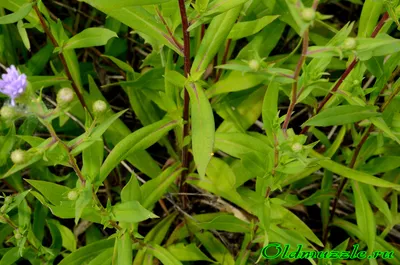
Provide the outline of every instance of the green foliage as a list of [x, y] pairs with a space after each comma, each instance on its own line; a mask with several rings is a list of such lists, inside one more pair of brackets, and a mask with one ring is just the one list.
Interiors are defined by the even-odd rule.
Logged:
[[[304, 251], [321, 250], [350, 251], [355, 244], [369, 256], [381, 250], [393, 258], [377, 257], [357, 260], [308, 258], [309, 264], [400, 264], [399, 239], [400, 87], [399, 1], [357, 0], [328, 1], [324, 0], [96, 0], [58, 1], [0, 0], [0, 192], [0, 264], [123, 265], [169, 264], [174, 265], [209, 264], [236, 265], [298, 263], [292, 256], [266, 261], [262, 256], [262, 247], [270, 243], [290, 244], [289, 251], [295, 251], [300, 243]], [[19, 70], [12, 75], [12, 64]]]

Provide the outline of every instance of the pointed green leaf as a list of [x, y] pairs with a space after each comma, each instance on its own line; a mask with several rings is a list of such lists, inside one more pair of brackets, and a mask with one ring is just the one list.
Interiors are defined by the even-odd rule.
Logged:
[[208, 100], [203, 91], [202, 87], [195, 83], [191, 83], [186, 86], [186, 88], [190, 96], [192, 124], [192, 142], [193, 154], [194, 158], [200, 177], [204, 177], [207, 166], [211, 158], [213, 150], [214, 144], [214, 140], [215, 128], [213, 112], [212, 108]]
[[251, 21], [241, 22], [234, 25], [228, 36], [229, 39], [237, 40], [238, 39], [253, 35], [257, 33], [269, 24], [279, 17], [280, 16], [274, 15], [276, 16], [265, 16], [259, 19]]
[[99, 182], [103, 182], [111, 171], [123, 160], [129, 155], [135, 152], [135, 151], [144, 150], [156, 143], [163, 136], [170, 130], [172, 129], [180, 123], [179, 121], [166, 118], [160, 121], [142, 128], [132, 133], [119, 142], [110, 153], [104, 162], [100, 169], [100, 173]]
[[358, 182], [353, 180], [352, 183], [352, 188], [354, 193], [355, 205], [357, 224], [360, 230], [365, 236], [366, 242], [368, 246], [368, 253], [370, 254], [374, 250], [376, 234], [376, 223], [374, 214], [371, 208], [363, 190], [361, 186]]
[[343, 106], [339, 106], [330, 108], [323, 111], [318, 114], [303, 124], [303, 126], [331, 126], [347, 124], [356, 122], [373, 117], [381, 115], [375, 110], [377, 109], [373, 106], [362, 106], [347, 105]]
[[108, 29], [102, 28], [88, 28], [74, 36], [65, 43], [62, 49], [66, 50], [91, 47], [98, 46], [102, 46], [106, 44], [111, 38], [118, 37], [115, 32]]
[[150, 218], [158, 218], [158, 216], [149, 211], [142, 206], [139, 202], [135, 201], [130, 201], [122, 203], [116, 205], [112, 207], [112, 213], [114, 214], [115, 218], [116, 221], [130, 223], [137, 223], [146, 220]]
[[11, 14], [0, 17], [0, 25], [5, 24], [10, 24], [15, 23], [21, 20], [27, 16], [32, 10], [33, 3], [27, 3], [23, 5], [22, 5], [19, 10]]

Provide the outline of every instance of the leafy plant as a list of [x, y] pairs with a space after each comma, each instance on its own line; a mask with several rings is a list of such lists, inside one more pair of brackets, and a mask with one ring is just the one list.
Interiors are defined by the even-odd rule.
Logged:
[[[262, 248], [270, 243], [289, 244], [291, 251], [302, 245], [304, 250], [349, 250], [355, 245], [368, 254], [368, 259], [307, 259], [310, 264], [400, 264], [399, 239], [399, 190], [400, 77], [399, 0], [319, 0], [96, 0], [62, 1], [0, 0], [0, 65], [4, 72], [0, 81], [2, 107], [0, 113], [0, 172], [2, 199], [0, 214], [1, 264], [102, 264], [134, 265], [157, 264], [208, 264], [239, 265], [263, 263]], [[278, 257], [267, 264], [304, 263], [291, 257]], [[390, 258], [372, 256], [375, 251], [388, 252]]]

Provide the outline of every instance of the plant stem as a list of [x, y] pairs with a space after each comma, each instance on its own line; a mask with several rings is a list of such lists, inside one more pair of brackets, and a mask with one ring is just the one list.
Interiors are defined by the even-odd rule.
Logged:
[[[179, 0], [179, 6], [181, 17], [183, 34], [184, 38], [184, 45], [183, 49], [184, 53], [184, 75], [188, 78], [190, 74], [191, 63], [190, 58], [190, 35], [188, 31], [189, 26], [187, 17], [185, 4], [185, 0]], [[180, 183], [180, 192], [186, 192], [187, 187], [184, 183], [187, 175], [190, 162], [189, 159], [188, 145], [184, 145], [182, 152], [182, 165], [184, 169], [181, 176]], [[189, 102], [190, 100], [188, 92], [184, 87], [184, 101], [183, 118], [185, 122], [183, 130], [183, 141], [189, 134], [190, 123], [189, 122]], [[186, 200], [184, 196], [182, 196], [182, 201], [185, 206]]]
[[[65, 72], [69, 80], [71, 81], [72, 87], [78, 98], [83, 108], [87, 110], [88, 111], [90, 116], [93, 118], [93, 117], [90, 111], [87, 106], [82, 94], [79, 89], [74, 80], [68, 67], [65, 57], [61, 51], [59, 55], [60, 60], [63, 65]], [[58, 43], [54, 36], [49, 29], [43, 16], [36, 5], [34, 5], [33, 8], [39, 18], [41, 24], [43, 29], [55, 48], [59, 47]]]
[[[221, 64], [223, 65], [227, 62], [229, 53], [230, 46], [232, 42], [232, 39], [228, 39], [228, 41], [227, 41], [224, 53]], [[215, 79], [215, 82], [218, 82], [222, 74], [223, 69], [219, 69], [217, 73], [217, 75]]]
[[303, 39], [303, 44], [302, 53], [296, 67], [294, 74], [294, 81], [292, 87], [292, 92], [291, 102], [289, 106], [285, 120], [282, 127], [283, 132], [286, 137], [287, 135], [287, 130], [292, 114], [292, 113], [297, 102], [298, 94], [297, 96], [298, 83], [301, 70], [306, 58], [309, 42], [309, 29], [308, 29], [304, 32]]

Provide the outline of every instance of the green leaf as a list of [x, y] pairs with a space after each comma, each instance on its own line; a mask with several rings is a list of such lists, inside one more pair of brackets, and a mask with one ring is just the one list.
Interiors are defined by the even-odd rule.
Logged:
[[24, 18], [32, 11], [33, 3], [25, 3], [25, 4], [21, 6], [19, 10], [14, 13], [0, 17], [0, 25], [5, 24], [10, 24], [15, 23], [23, 19]]
[[[89, 4], [117, 20], [137, 31], [145, 38], [150, 39], [154, 42], [162, 44], [167, 46], [172, 49], [180, 55], [183, 56], [182, 50], [179, 45], [182, 45], [183, 41], [177, 37], [172, 38], [169, 34], [166, 28], [160, 23], [156, 19], [154, 15], [147, 11], [144, 7], [138, 6], [123, 7], [118, 9], [115, 8], [115, 3], [105, 0], [80, 0]], [[143, 2], [145, 0], [141, 0], [137, 3]], [[135, 0], [130, 1], [136, 3]], [[176, 40], [179, 44], [177, 46]]]
[[260, 139], [248, 134], [242, 133], [215, 133], [215, 148], [224, 152], [234, 157], [239, 158], [244, 158], [249, 153], [254, 153], [261, 156], [266, 156], [267, 154], [272, 152], [272, 148], [266, 143]]
[[389, 137], [395, 141], [399, 144], [400, 144], [400, 140], [393, 132], [386, 123], [384, 119], [381, 117], [373, 117], [369, 119], [375, 126], [381, 130]]
[[263, 82], [265, 78], [260, 75], [249, 73], [238, 74], [238, 71], [233, 71], [228, 77], [224, 79], [219, 81], [212, 86], [207, 90], [206, 89], [206, 94], [208, 98], [214, 97], [214, 96], [231, 92], [235, 92], [249, 89], [258, 85]]
[[196, 5], [195, 3], [196, 9], [200, 12], [202, 12], [206, 10], [209, 3], [209, 0], [196, 0]]
[[21, 19], [17, 24], [17, 28], [20, 36], [24, 44], [24, 45], [29, 52], [31, 49], [29, 38], [25, 26], [24, 28], [24, 24]]
[[379, 157], [369, 160], [367, 164], [360, 167], [360, 171], [361, 170], [369, 174], [374, 175], [380, 173], [388, 172], [389, 171], [397, 168], [400, 163], [400, 157], [396, 156], [386, 156], [382, 157]]
[[186, 86], [186, 88], [190, 96], [192, 128], [192, 142], [193, 154], [194, 158], [200, 177], [204, 177], [206, 170], [208, 164], [211, 158], [213, 150], [214, 144], [214, 139], [215, 129], [214, 118], [212, 108], [210, 104], [203, 91], [202, 87], [195, 83], [191, 83]]
[[57, 184], [49, 182], [37, 180], [27, 179], [24, 180], [27, 182], [41, 193], [48, 201], [54, 205], [60, 205], [61, 201], [65, 201], [68, 193], [68, 192], [72, 190], [67, 187]]
[[387, 219], [389, 223], [389, 224], [393, 223], [393, 219], [388, 204], [379, 194], [374, 187], [370, 185], [360, 184], [364, 191], [369, 201], [376, 206], [379, 210]]
[[240, 5], [245, 3], [248, 0], [215, 0], [208, 6], [207, 11], [202, 15], [207, 16], [214, 15], [223, 13], [228, 11]]
[[133, 73], [134, 73], [134, 71], [132, 67], [128, 64], [112, 56], [103, 55], [101, 56], [109, 59], [114, 63], [120, 68], [126, 72]]
[[[250, 224], [243, 221], [231, 214], [221, 213], [216, 213], [214, 214], [209, 214], [195, 215], [194, 217], [198, 222], [194, 223], [199, 229], [223, 231], [235, 233], [250, 233], [251, 229]], [[211, 218], [203, 218], [209, 216]]]
[[[380, 237], [376, 237], [375, 248], [375, 250], [380, 251], [384, 251], [393, 252], [393, 255], [394, 254], [392, 259], [387, 259], [386, 261], [391, 264], [395, 265], [399, 264], [400, 260], [399, 258], [400, 256], [400, 252], [397, 247], [396, 247], [385, 241], [386, 240]], [[335, 218], [332, 223], [332, 225], [339, 227], [344, 230], [348, 233], [352, 235], [354, 235], [361, 240], [367, 241], [366, 240], [366, 239], [368, 235], [361, 231], [358, 226], [354, 224], [344, 220], [343, 219]]]
[[126, 231], [121, 237], [117, 239], [117, 245], [118, 261], [118, 265], [132, 265], [133, 256], [132, 253], [132, 241], [128, 231]]
[[[154, 244], [161, 244], [169, 230], [172, 223], [174, 221], [178, 214], [176, 212], [168, 215], [153, 227], [150, 232], [148, 232], [144, 239], [144, 242], [151, 242]], [[147, 248], [141, 248], [137, 253], [134, 260], [133, 265], [142, 265], [144, 262], [144, 260], [153, 260], [152, 255], [147, 252]]]
[[303, 236], [309, 240], [319, 245], [319, 246], [323, 246], [322, 242], [318, 238], [310, 228], [298, 217], [290, 211], [284, 207], [276, 203], [271, 203], [271, 218], [272, 218], [271, 222], [279, 222], [281, 228], [285, 228], [299, 232]]
[[158, 177], [151, 180], [147, 182], [141, 186], [141, 192], [143, 200], [142, 201], [142, 205], [147, 209], [153, 209], [154, 205], [165, 193], [169, 187], [176, 179], [179, 175], [183, 169], [179, 168], [179, 164], [175, 164], [162, 172]]
[[389, 54], [393, 54], [400, 51], [400, 40], [392, 37], [388, 35], [380, 35], [375, 38], [358, 38], [357, 40], [359, 44], [356, 49], [358, 58], [362, 61], [368, 60], [375, 56], [384, 56]]
[[6, 136], [4, 137], [0, 137], [0, 166], [2, 166], [6, 164], [7, 160], [9, 157], [14, 145], [15, 141], [16, 130], [14, 124], [9, 130]]
[[375, 217], [373, 212], [366, 197], [362, 188], [358, 182], [353, 180], [352, 183], [352, 188], [354, 193], [355, 205], [357, 224], [361, 232], [365, 235], [365, 239], [368, 246], [368, 254], [372, 253], [374, 249], [376, 234], [376, 226]]
[[[223, 45], [236, 21], [242, 8], [242, 4], [214, 18], [208, 27], [205, 35], [201, 43], [198, 51], [193, 62], [191, 70], [191, 74], [200, 73], [206, 70], [206, 69], [217, 53], [222, 45]], [[232, 0], [223, 0], [227, 2]]]
[[80, 265], [84, 264], [100, 254], [107, 249], [111, 248], [114, 246], [115, 238], [104, 240], [98, 241], [96, 242], [83, 247], [72, 253], [63, 259], [59, 264], [60, 265]]
[[263, 104], [262, 111], [262, 115], [264, 127], [265, 130], [267, 135], [273, 143], [274, 139], [273, 135], [275, 131], [274, 129], [275, 125], [275, 121], [277, 117], [278, 113], [278, 103], [280, 84], [272, 81], [269, 85], [265, 94]]
[[208, 232], [203, 232], [205, 233], [196, 233], [195, 235], [197, 239], [201, 242], [214, 259], [218, 261], [221, 265], [233, 265], [236, 263], [235, 262], [232, 256], [229, 251], [219, 240], [214, 237], [212, 233]]
[[26, 200], [24, 198], [18, 206], [18, 226], [21, 227], [29, 227], [31, 223], [31, 209], [28, 205]]
[[92, 200], [92, 185], [89, 183], [91, 182], [87, 182], [84, 188], [79, 192], [79, 196], [77, 200], [76, 199], [75, 210], [75, 224], [77, 225], [80, 218], [83, 213], [84, 210], [89, 204]]
[[210, 162], [207, 168], [206, 173], [207, 177], [211, 180], [218, 189], [222, 191], [228, 192], [235, 188], [236, 181], [236, 177], [229, 165], [226, 163], [221, 159], [214, 157], [213, 157]]
[[[25, 0], [3, 0], [1, 1], [0, 2], [0, 7], [2, 7], [9, 10], [14, 12], [18, 12], [23, 6], [27, 4], [27, 1]], [[33, 10], [31, 10], [31, 12], [24, 18], [27, 20], [33, 25], [37, 25], [36, 28], [41, 32], [43, 32], [43, 30], [41, 26], [40, 27], [40, 23], [39, 19]]]
[[135, 151], [144, 150], [156, 143], [163, 136], [169, 131], [179, 124], [182, 121], [173, 120], [166, 118], [160, 121], [142, 128], [132, 133], [119, 142], [110, 153], [104, 162], [100, 169], [100, 173], [99, 182], [103, 182], [111, 171], [123, 160], [129, 155], [135, 152]]
[[206, 256], [194, 243], [186, 245], [183, 243], [179, 243], [179, 244], [168, 246], [167, 250], [178, 259], [181, 261], [201, 261], [199, 260], [210, 262], [214, 262]]
[[129, 181], [124, 187], [121, 192], [121, 200], [122, 202], [135, 201], [141, 201], [142, 198], [141, 193], [140, 187], [137, 179], [135, 174], [132, 174]]
[[72, 252], [76, 251], [77, 247], [77, 244], [75, 236], [71, 230], [65, 226], [62, 225], [58, 222], [54, 220], [47, 220], [47, 222], [54, 222], [54, 223], [59, 230], [62, 238], [62, 246], [66, 249]]
[[280, 16], [265, 16], [261, 18], [253, 21], [251, 21], [241, 22], [234, 25], [228, 36], [228, 39], [236, 40], [239, 39], [256, 34], [258, 32], [279, 17]]
[[103, 161], [104, 155], [104, 148], [103, 141], [104, 140], [100, 139], [96, 141], [93, 144], [87, 148], [83, 150], [83, 156], [82, 154], [83, 160], [82, 173], [86, 178], [88, 180], [91, 182], [95, 181], [99, 174], [100, 168]]
[[0, 265], [12, 265], [16, 263], [21, 257], [19, 254], [19, 248], [17, 247], [13, 247], [15, 248], [9, 248], [5, 254], [3, 256], [0, 261]]
[[364, 183], [379, 187], [392, 188], [396, 190], [400, 190], [400, 185], [392, 183], [383, 179], [375, 177], [363, 172], [352, 169], [335, 162], [312, 150], [311, 149], [310, 155], [320, 159], [318, 162], [322, 167], [344, 177]]
[[106, 44], [110, 39], [119, 36], [115, 32], [108, 29], [102, 28], [88, 28], [79, 33], [64, 43], [63, 50], [69, 50], [74, 49], [91, 47], [98, 46], [102, 46]]
[[[165, 3], [172, 0], [120, 0], [116, 2], [111, 2], [108, 0], [93, 0], [89, 1], [89, 4], [104, 6], [104, 8], [111, 9], [109, 10], [115, 9], [119, 9], [133, 6], [154, 5]], [[87, 1], [81, 0], [78, 1], [82, 1], [86, 2]]]
[[114, 250], [114, 248], [112, 247], [106, 249], [96, 257], [89, 262], [88, 265], [112, 265]]
[[363, 5], [363, 6], [359, 23], [358, 32], [358, 37], [370, 37], [377, 23], [383, 7], [383, 1], [367, 0], [366, 0]]
[[160, 260], [162, 264], [167, 265], [182, 265], [182, 263], [177, 259], [166, 249], [156, 244], [148, 244], [148, 251], [158, 259]]
[[139, 202], [135, 201], [130, 201], [122, 203], [116, 205], [112, 207], [112, 213], [114, 214], [115, 218], [116, 221], [130, 223], [137, 223], [146, 220], [150, 218], [158, 218], [158, 216], [149, 211], [140, 204]]
[[323, 111], [318, 114], [304, 123], [303, 126], [323, 126], [321, 127], [347, 124], [356, 122], [373, 117], [379, 116], [381, 114], [376, 111], [376, 107], [372, 106], [362, 106], [347, 105], [343, 106], [339, 106], [330, 108]]

